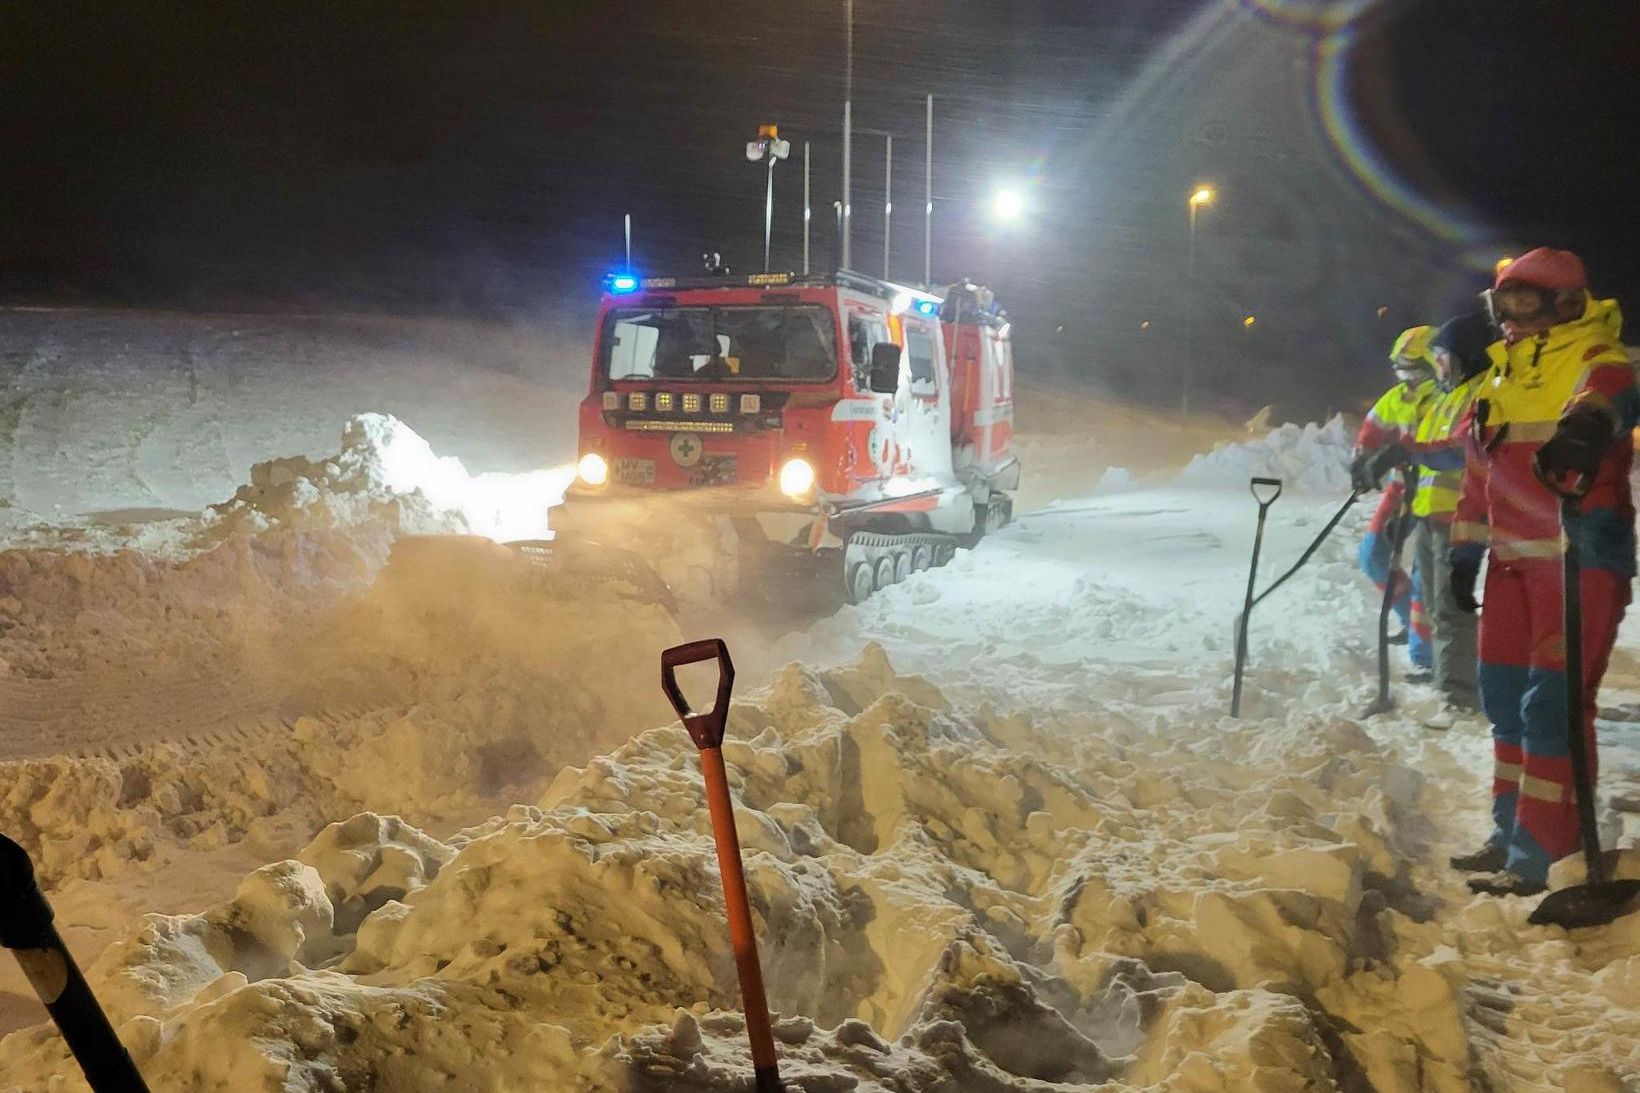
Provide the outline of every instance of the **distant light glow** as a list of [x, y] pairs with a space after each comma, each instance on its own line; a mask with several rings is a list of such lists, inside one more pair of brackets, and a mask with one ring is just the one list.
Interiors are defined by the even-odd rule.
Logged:
[[607, 280], [608, 289], [611, 294], [624, 294], [636, 291], [639, 287], [639, 280], [636, 276], [628, 274], [611, 274]]
[[1190, 196], [1189, 201], [1190, 206], [1195, 207], [1210, 206], [1216, 199], [1216, 191], [1209, 186], [1199, 185]]
[[1023, 216], [1025, 209], [1024, 197], [1018, 189], [1010, 186], [998, 190], [993, 196], [991, 202], [991, 213], [999, 220], [1007, 222], [1017, 221]]
[[1252, 315], [1247, 315], [1242, 321], [1243, 328], [1251, 329], [1256, 323], [1256, 317]]

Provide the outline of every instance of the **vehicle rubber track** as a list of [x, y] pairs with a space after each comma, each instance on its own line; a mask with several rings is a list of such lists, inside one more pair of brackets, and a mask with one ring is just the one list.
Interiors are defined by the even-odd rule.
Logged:
[[845, 593], [851, 603], [860, 603], [876, 591], [904, 580], [915, 572], [947, 564], [955, 554], [958, 544], [956, 536], [925, 532], [896, 533], [858, 532], [850, 537], [844, 551], [843, 577]]

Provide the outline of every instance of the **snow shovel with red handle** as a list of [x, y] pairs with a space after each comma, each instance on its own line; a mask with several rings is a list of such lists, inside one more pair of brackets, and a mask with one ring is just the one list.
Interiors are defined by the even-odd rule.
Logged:
[[[1281, 495], [1283, 484], [1278, 478], [1252, 477], [1248, 488], [1258, 505], [1258, 517], [1243, 610], [1238, 621], [1235, 646], [1235, 663], [1232, 699], [1230, 715], [1239, 719], [1247, 648], [1248, 618], [1253, 605], [1258, 566], [1268, 509]], [[1267, 498], [1260, 495], [1260, 487], [1267, 489], [1274, 488]]]
[[[764, 987], [748, 902], [740, 849], [721, 746], [725, 734], [735, 670], [723, 639], [706, 639], [663, 650], [661, 659], [662, 688], [699, 751], [720, 871], [723, 883], [731, 942], [737, 968], [754, 1068], [756, 1093], [783, 1093]], [[678, 686], [675, 671], [678, 667], [716, 659], [719, 673], [714, 704], [706, 712], [695, 713]]]
[[1560, 889], [1547, 895], [1530, 914], [1527, 921], [1534, 925], [1556, 925], [1569, 930], [1607, 924], [1622, 916], [1640, 910], [1640, 880], [1609, 879], [1600, 845], [1585, 728], [1581, 586], [1581, 561], [1574, 531], [1581, 516], [1581, 502], [1589, 487], [1588, 476], [1580, 476], [1570, 487], [1558, 484], [1540, 472], [1538, 477], [1560, 497], [1561, 526], [1565, 545], [1562, 570], [1565, 659], [1567, 737], [1586, 872], [1585, 883]]
[[149, 1093], [146, 1085], [53, 925], [54, 913], [36, 881], [30, 859], [22, 847], [9, 838], [0, 835], [0, 945], [12, 950], [42, 1004], [46, 1007], [94, 1093]]

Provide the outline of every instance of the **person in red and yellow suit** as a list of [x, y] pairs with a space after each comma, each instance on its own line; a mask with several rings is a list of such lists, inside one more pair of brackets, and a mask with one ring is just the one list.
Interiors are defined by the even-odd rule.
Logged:
[[1468, 882], [1475, 892], [1529, 895], [1544, 890], [1550, 863], [1580, 849], [1566, 725], [1560, 498], [1544, 481], [1587, 483], [1577, 522], [1566, 530], [1577, 540], [1582, 563], [1585, 734], [1592, 763], [1596, 698], [1636, 569], [1635, 515], [1629, 486], [1634, 428], [1640, 416], [1634, 369], [1621, 340], [1621, 317], [1615, 301], [1591, 298], [1582, 261], [1571, 252], [1539, 248], [1503, 267], [1486, 298], [1505, 339], [1490, 349], [1492, 362], [1471, 409], [1469, 457], [1453, 529], [1450, 559], [1454, 595], [1467, 610], [1476, 609], [1474, 590], [1484, 555], [1487, 565], [1479, 639], [1481, 698], [1494, 735], [1493, 832], [1480, 851], [1451, 859], [1454, 868], [1481, 873]]
[[[1396, 339], [1389, 356], [1398, 382], [1378, 399], [1359, 429], [1351, 470], [1352, 484], [1359, 493], [1377, 489], [1386, 475], [1405, 462], [1419, 424], [1438, 393], [1429, 341], [1436, 330], [1428, 325], [1406, 329]], [[1385, 486], [1359, 551], [1359, 565], [1380, 590], [1390, 578], [1399, 559], [1392, 559], [1396, 523], [1404, 508], [1405, 487], [1399, 475], [1394, 475]], [[1432, 662], [1428, 628], [1422, 622], [1418, 603], [1418, 574], [1415, 565], [1409, 580], [1402, 578], [1392, 607], [1408, 630], [1409, 655], [1419, 673], [1430, 671]], [[1411, 626], [1414, 616], [1419, 617], [1419, 626]]]

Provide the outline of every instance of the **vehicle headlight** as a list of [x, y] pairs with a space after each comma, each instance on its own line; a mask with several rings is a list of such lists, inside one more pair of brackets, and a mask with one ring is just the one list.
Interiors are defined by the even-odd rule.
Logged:
[[779, 472], [778, 483], [780, 491], [788, 497], [795, 499], [801, 498], [813, 489], [816, 478], [814, 468], [807, 460], [800, 458], [793, 458], [784, 463]]
[[608, 463], [601, 455], [595, 452], [589, 452], [582, 456], [577, 465], [577, 473], [581, 480], [588, 485], [595, 486], [601, 486], [607, 482], [609, 470]]

